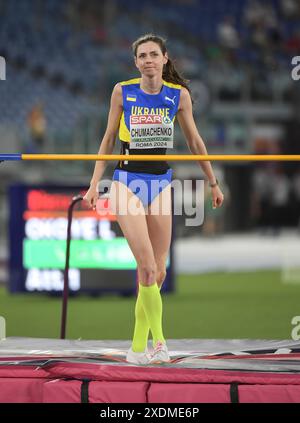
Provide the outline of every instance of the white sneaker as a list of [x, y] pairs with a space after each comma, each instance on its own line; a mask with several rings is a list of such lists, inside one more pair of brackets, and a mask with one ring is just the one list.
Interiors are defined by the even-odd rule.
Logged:
[[133, 352], [132, 347], [128, 350], [127, 354], [126, 359], [127, 362], [135, 364], [148, 364], [150, 360], [151, 357], [149, 353], [148, 352], [147, 347], [144, 352]]
[[150, 360], [149, 364], [156, 364], [168, 362], [170, 361], [170, 359], [167, 346], [166, 343], [164, 343], [160, 341], [158, 341], [155, 346], [153, 355], [152, 356]]

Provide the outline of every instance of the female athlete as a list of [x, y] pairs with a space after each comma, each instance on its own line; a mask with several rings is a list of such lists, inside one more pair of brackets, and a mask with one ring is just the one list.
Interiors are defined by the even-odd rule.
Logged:
[[[127, 361], [136, 364], [150, 364], [169, 361], [169, 354], [162, 326], [162, 301], [160, 290], [166, 275], [166, 265], [171, 239], [171, 186], [172, 170], [165, 161], [135, 161], [126, 160], [118, 162], [114, 171], [110, 194], [110, 205], [127, 240], [137, 263], [139, 289], [135, 309], [135, 325], [132, 344], [127, 353]], [[141, 77], [117, 83], [113, 89], [106, 131], [103, 137], [98, 154], [112, 154], [117, 134], [121, 143], [121, 154], [127, 155], [144, 154], [165, 154], [168, 148], [172, 148], [174, 139], [174, 121], [176, 116], [192, 154], [207, 155], [207, 150], [194, 122], [191, 97], [187, 81], [181, 77], [168, 55], [164, 39], [151, 33], [141, 37], [133, 43], [133, 49], [135, 64]], [[209, 161], [199, 162], [207, 178], [211, 190], [212, 208], [221, 207], [224, 198]], [[106, 166], [106, 161], [97, 161], [94, 170], [89, 189], [84, 198], [93, 209], [98, 198], [97, 185], [103, 174]], [[149, 331], [151, 331], [154, 351], [150, 355], [147, 346]]]

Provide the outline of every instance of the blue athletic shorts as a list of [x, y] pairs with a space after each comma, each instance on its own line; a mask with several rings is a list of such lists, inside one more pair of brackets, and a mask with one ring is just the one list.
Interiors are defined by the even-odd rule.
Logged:
[[118, 169], [115, 169], [113, 176], [113, 180], [118, 181], [126, 185], [141, 201], [144, 206], [145, 207], [152, 203], [156, 196], [160, 194], [165, 187], [171, 183], [173, 170], [169, 168], [166, 173], [157, 175], [157, 174], [142, 173], [138, 173], [130, 172]]

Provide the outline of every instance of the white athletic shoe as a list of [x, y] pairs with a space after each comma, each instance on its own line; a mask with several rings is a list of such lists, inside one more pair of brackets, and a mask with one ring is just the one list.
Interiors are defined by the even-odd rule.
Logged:
[[150, 360], [149, 364], [156, 364], [168, 362], [170, 361], [170, 359], [167, 346], [166, 343], [165, 343], [158, 341], [155, 346], [154, 348], [154, 352]]
[[127, 354], [126, 359], [127, 362], [135, 364], [148, 364], [150, 360], [151, 357], [149, 353], [148, 352], [147, 347], [144, 352], [133, 352], [132, 347], [128, 350]]

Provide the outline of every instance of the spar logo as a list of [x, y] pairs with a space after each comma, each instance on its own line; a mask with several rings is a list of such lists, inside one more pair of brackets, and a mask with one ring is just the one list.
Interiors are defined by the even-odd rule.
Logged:
[[6, 80], [6, 62], [4, 57], [0, 56], [0, 80]]
[[141, 124], [147, 124], [151, 125], [156, 124], [162, 124], [164, 117], [161, 115], [142, 115], [136, 116], [138, 115], [132, 115], [130, 118], [130, 124], [136, 125]]

